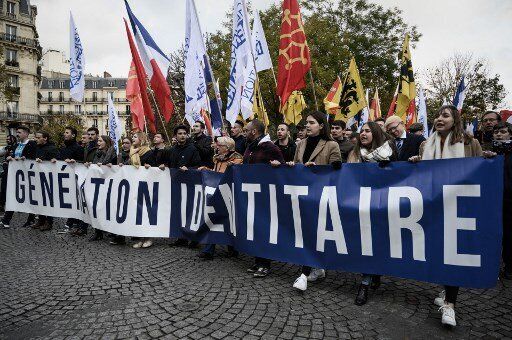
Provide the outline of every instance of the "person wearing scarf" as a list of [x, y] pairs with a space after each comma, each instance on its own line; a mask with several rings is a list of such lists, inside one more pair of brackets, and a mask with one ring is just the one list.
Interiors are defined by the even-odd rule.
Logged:
[[[306, 120], [306, 133], [307, 137], [298, 142], [293, 161], [287, 163], [288, 166], [293, 166], [298, 163], [303, 164], [308, 167], [318, 165], [331, 165], [336, 169], [340, 169], [342, 160], [339, 144], [330, 137], [330, 128], [325, 114], [317, 111], [309, 114]], [[308, 266], [303, 266], [300, 276], [293, 282], [293, 288], [303, 291], [307, 290], [307, 283], [316, 281], [325, 278], [325, 269], [314, 269]], [[280, 166], [279, 162], [272, 162], [272, 166]]]
[[[368, 122], [362, 126], [360, 134], [356, 145], [348, 157], [348, 163], [386, 163], [398, 160], [398, 150], [394, 141], [389, 135], [384, 132], [380, 125], [374, 122]], [[356, 296], [355, 304], [359, 306], [366, 304], [368, 297], [368, 292], [369, 288], [376, 289], [380, 286], [380, 275], [364, 274]]]
[[[231, 137], [217, 137], [215, 144], [215, 150], [217, 150], [217, 154], [213, 158], [213, 169], [203, 166], [198, 168], [198, 170], [208, 170], [223, 173], [232, 165], [243, 163], [243, 156], [235, 151], [236, 143]], [[213, 260], [215, 249], [215, 244], [206, 244], [198, 257], [204, 260]], [[237, 257], [238, 253], [232, 246], [228, 246], [228, 257]]]
[[[130, 165], [138, 168], [143, 165], [146, 169], [156, 165], [154, 154], [151, 149], [149, 144], [149, 140], [145, 132], [136, 132], [132, 137], [132, 144], [129, 155], [130, 157]], [[150, 238], [133, 238], [131, 239], [137, 242], [133, 246], [134, 249], [147, 248], [153, 246], [153, 240]], [[117, 241], [121, 238], [116, 237]], [[111, 242], [111, 244], [116, 244], [114, 239], [114, 243]]]
[[[444, 105], [439, 109], [435, 124], [435, 131], [420, 147], [420, 156], [410, 157], [409, 161], [416, 162], [423, 160], [446, 159], [485, 156], [478, 140], [468, 135], [464, 130], [461, 116], [457, 108], [452, 105]], [[452, 326], [456, 326], [455, 312], [454, 307], [456, 303], [459, 287], [449, 286], [444, 286], [444, 289], [434, 301], [442, 313], [441, 324]]]

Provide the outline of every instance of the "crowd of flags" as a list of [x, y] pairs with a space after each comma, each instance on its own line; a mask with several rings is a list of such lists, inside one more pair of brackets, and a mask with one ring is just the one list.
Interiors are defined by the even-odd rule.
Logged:
[[[186, 20], [184, 52], [185, 76], [185, 118], [191, 125], [198, 120], [204, 122], [210, 135], [221, 135], [224, 119], [232, 125], [237, 119], [247, 120], [257, 117], [267, 125], [269, 121], [260, 90], [258, 72], [271, 70], [274, 79], [281, 112], [286, 123], [295, 124], [300, 122], [306, 105], [302, 91], [307, 85], [306, 79], [309, 72], [314, 92], [314, 85], [311, 73], [311, 57], [300, 10], [298, 0], [283, 0], [277, 73], [276, 77], [259, 12], [255, 11], [251, 31], [249, 11], [245, 0], [233, 0], [231, 59], [228, 93], [224, 107], [220, 93], [218, 81], [214, 76], [194, 0], [186, 0]], [[157, 120], [169, 122], [175, 110], [166, 78], [170, 64], [170, 60], [136, 16], [125, 0], [128, 20], [124, 20], [132, 60], [128, 76], [126, 96], [131, 105], [132, 130], [155, 133], [157, 129]], [[338, 75], [323, 102], [327, 115], [346, 122], [348, 126], [356, 125], [359, 129], [367, 122], [382, 117], [379, 93], [377, 87], [370, 102], [368, 89], [364, 90], [355, 58], [352, 58], [347, 69], [342, 75]], [[400, 56], [400, 72], [396, 91], [386, 116], [398, 115], [407, 127], [416, 122], [423, 124], [424, 136], [428, 137], [427, 110], [424, 90], [415, 85], [409, 34], [405, 34]], [[83, 48], [72, 14], [70, 14], [70, 94], [75, 101], [82, 102], [85, 90], [85, 60]], [[108, 103], [110, 133], [116, 145], [121, 133], [119, 119], [110, 97]], [[452, 103], [461, 111], [468, 87], [463, 75]], [[468, 122], [467, 130], [476, 130], [477, 122]]]

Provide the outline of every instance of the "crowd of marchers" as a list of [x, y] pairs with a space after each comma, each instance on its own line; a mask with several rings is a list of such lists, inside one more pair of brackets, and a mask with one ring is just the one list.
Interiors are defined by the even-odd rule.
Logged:
[[[29, 137], [31, 132], [28, 127], [19, 125], [15, 136], [7, 136], [7, 146], [2, 149], [0, 155], [4, 157], [1, 187], [1, 198], [2, 212], [6, 201], [8, 162], [23, 159], [54, 162], [58, 160], [70, 163], [80, 162], [86, 165], [122, 166], [172, 168], [184, 171], [194, 169], [224, 173], [229, 166], [236, 164], [269, 164], [273, 167], [303, 165], [307, 166], [330, 165], [337, 170], [345, 163], [378, 162], [385, 166], [389, 162], [403, 161], [416, 162], [423, 160], [475, 157], [493, 157], [499, 154], [505, 156], [503, 211], [503, 245], [502, 254], [504, 265], [501, 275], [505, 279], [512, 279], [512, 140], [512, 125], [501, 121], [501, 116], [493, 111], [486, 112], [481, 119], [481, 130], [473, 136], [464, 130], [460, 112], [454, 106], [444, 105], [439, 110], [429, 137], [424, 139], [423, 124], [413, 124], [407, 128], [399, 117], [395, 116], [366, 123], [357, 132], [340, 120], [328, 121], [325, 113], [313, 112], [307, 115], [305, 122], [297, 125], [296, 134], [292, 137], [290, 127], [285, 123], [277, 125], [277, 139], [273, 141], [267, 133], [265, 125], [257, 119], [246, 124], [240, 120], [223, 130], [222, 136], [212, 138], [205, 133], [204, 122], [195, 122], [192, 127], [181, 125], [174, 127], [172, 140], [167, 141], [163, 133], [154, 134], [151, 143], [147, 133], [138, 132], [121, 140], [121, 147], [118, 155], [110, 136], [99, 135], [97, 127], [91, 127], [80, 135], [74, 127], [66, 127], [64, 134], [64, 145], [58, 149], [51, 141], [48, 133], [44, 131], [35, 132], [33, 141]], [[455, 308], [459, 287], [445, 286], [433, 302], [440, 307], [442, 324], [456, 326]], [[305, 291], [309, 284], [325, 278], [325, 269], [303, 266], [293, 285], [296, 290]], [[363, 274], [355, 300], [355, 305], [363, 305], [368, 301], [370, 291], [379, 288], [380, 276]], [[91, 228], [84, 222], [69, 218], [59, 233], [66, 233], [78, 237], [85, 236]], [[23, 227], [44, 231], [52, 229], [52, 217], [29, 215]], [[271, 259], [255, 258], [254, 263], [247, 271], [255, 277], [266, 277], [270, 273]], [[107, 237], [111, 245], [125, 245], [127, 241], [124, 236], [110, 234], [105, 236], [102, 230], [93, 229], [89, 241], [97, 241]], [[215, 244], [206, 244], [197, 256], [204, 260], [214, 260]], [[154, 241], [150, 238], [132, 238], [132, 248], [150, 248]], [[183, 239], [171, 241], [170, 246], [197, 248], [199, 244]], [[0, 228], [9, 228], [13, 211], [4, 211]], [[232, 247], [228, 247], [228, 257], [236, 257], [240, 254]]]

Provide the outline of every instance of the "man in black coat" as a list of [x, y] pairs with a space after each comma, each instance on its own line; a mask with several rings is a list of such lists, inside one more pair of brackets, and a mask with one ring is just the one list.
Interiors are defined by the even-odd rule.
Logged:
[[205, 135], [205, 128], [206, 128], [204, 123], [200, 121], [196, 121], [192, 128], [192, 137], [194, 145], [199, 152], [201, 159], [201, 166], [205, 166], [209, 168], [213, 168], [213, 161], [214, 151], [212, 147], [212, 137]]
[[294, 160], [295, 153], [296, 149], [296, 144], [291, 138], [289, 129], [289, 125], [285, 123], [278, 124], [277, 133], [277, 139], [274, 143], [281, 151], [285, 162], [290, 162]]
[[201, 166], [201, 158], [199, 152], [192, 142], [188, 138], [188, 127], [184, 125], [179, 125], [174, 128], [174, 136], [176, 140], [176, 144], [170, 149], [168, 158], [165, 165], [170, 168], [174, 168], [179, 169], [186, 170], [189, 168], [196, 168]]
[[[84, 149], [77, 141], [77, 136], [78, 132], [74, 127], [68, 126], [65, 129], [63, 136], [64, 138], [64, 146], [59, 149], [59, 154], [57, 158], [52, 159], [52, 163], [57, 160], [64, 161], [70, 163], [83, 162], [84, 156]], [[76, 219], [69, 218], [62, 229], [57, 232], [60, 234], [64, 234], [69, 232], [71, 228], [79, 225], [80, 221]]]
[[98, 150], [98, 145], [99, 131], [96, 127], [92, 127], [87, 130], [87, 133], [89, 140], [88, 144], [84, 146], [84, 162], [87, 163], [92, 163]]
[[156, 133], [153, 138], [153, 142], [154, 148], [152, 151], [155, 162], [155, 166], [157, 166], [164, 165], [169, 156], [169, 151], [166, 147], [165, 142], [166, 141], [164, 135], [161, 133]]
[[[174, 136], [176, 140], [176, 145], [171, 148], [169, 153], [169, 157], [166, 164], [169, 168], [174, 168], [183, 170], [187, 170], [190, 168], [196, 168], [201, 166], [201, 158], [199, 152], [192, 142], [189, 140], [188, 135], [189, 131], [187, 126], [183, 125], [179, 125], [174, 128]], [[199, 243], [195, 242], [189, 242], [185, 239], [178, 239], [169, 244], [172, 246], [188, 246], [192, 248], [196, 247]], [[164, 165], [160, 165], [161, 170]]]
[[[35, 133], [36, 143], [37, 143], [36, 154], [36, 162], [40, 163], [44, 161], [50, 161], [57, 158], [59, 154], [58, 148], [50, 141], [50, 137], [48, 133], [44, 131], [40, 131]], [[50, 216], [39, 215], [38, 222], [30, 227], [34, 229], [38, 229], [41, 231], [46, 231], [52, 229], [53, 218]]]
[[[27, 159], [34, 160], [36, 156], [36, 142], [32, 140], [29, 140], [30, 129], [26, 126], [20, 125], [16, 131], [16, 135], [18, 142], [14, 148], [12, 155], [8, 156], [6, 159], [7, 162]], [[9, 228], [10, 223], [14, 214], [14, 211], [6, 211], [0, 223], [0, 228]], [[28, 226], [32, 224], [35, 218], [35, 214], [29, 214], [27, 221], [23, 226], [24, 227]], [[7, 173], [4, 174], [7, 176]]]
[[233, 125], [233, 126], [230, 131], [231, 137], [235, 142], [235, 151], [241, 155], [244, 155], [246, 148], [246, 139], [243, 134], [243, 131], [244, 125], [243, 121], [237, 120]]
[[411, 134], [406, 132], [405, 126], [403, 122], [400, 117], [394, 115], [386, 119], [385, 126], [387, 133], [391, 135], [395, 140], [396, 146], [399, 152], [398, 155], [398, 161], [408, 161], [411, 157], [419, 155], [419, 151], [421, 143], [426, 139], [422, 136]]

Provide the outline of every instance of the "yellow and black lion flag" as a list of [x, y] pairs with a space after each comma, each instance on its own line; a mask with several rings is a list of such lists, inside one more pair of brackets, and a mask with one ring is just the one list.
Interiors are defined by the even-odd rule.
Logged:
[[356, 63], [355, 58], [352, 58], [350, 62], [349, 68], [345, 75], [342, 89], [340, 97], [339, 111], [334, 119], [346, 121], [358, 114], [361, 110], [367, 106], [365, 95], [358, 69]]
[[407, 114], [409, 107], [416, 96], [416, 89], [413, 70], [412, 63], [410, 45], [410, 38], [409, 34], [406, 34], [402, 48], [401, 55], [401, 65], [396, 108], [395, 115], [399, 116], [405, 124], [407, 116]]
[[302, 114], [303, 110], [307, 107], [304, 97], [301, 91], [293, 91], [285, 104], [281, 109], [281, 113], [283, 114], [284, 118], [284, 122], [288, 124], [298, 124], [302, 119]]

